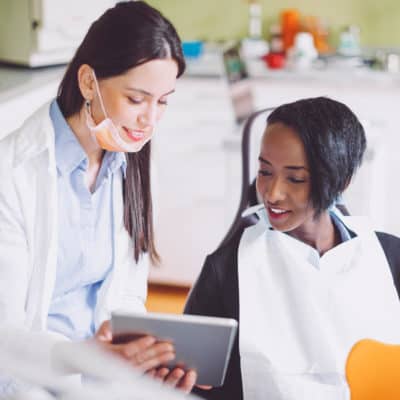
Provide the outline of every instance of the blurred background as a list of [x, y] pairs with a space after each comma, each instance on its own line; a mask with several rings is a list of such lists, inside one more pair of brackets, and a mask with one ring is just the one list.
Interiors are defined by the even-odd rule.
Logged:
[[[280, 12], [284, 9], [297, 9], [302, 15], [316, 17], [328, 28], [331, 41], [333, 45], [337, 45], [340, 32], [347, 26], [356, 25], [360, 28], [362, 44], [366, 46], [399, 46], [400, 40], [400, 28], [398, 21], [400, 10], [400, 3], [395, 0], [384, 0], [380, 1], [368, 0], [338, 0], [333, 2], [328, 0], [283, 0], [279, 1], [261, 0], [253, 3], [259, 3], [261, 7], [262, 36], [267, 38], [272, 25], [279, 21]], [[164, 12], [175, 24], [183, 39], [221, 40], [238, 39], [245, 37], [248, 32], [248, 2], [243, 0], [221, 0], [217, 1], [207, 0], [200, 1], [194, 0], [150, 0], [150, 4]]]
[[[187, 71], [177, 83], [176, 93], [170, 98], [168, 109], [153, 139], [155, 177], [156, 239], [162, 259], [161, 265], [151, 269], [148, 308], [153, 311], [181, 312], [186, 294], [196, 278], [207, 255], [218, 247], [230, 227], [239, 204], [241, 188], [241, 140], [244, 121], [253, 111], [310, 96], [328, 96], [345, 103], [355, 112], [363, 123], [367, 133], [368, 147], [364, 163], [344, 199], [351, 213], [369, 215], [377, 229], [400, 235], [399, 183], [397, 161], [400, 142], [398, 117], [400, 100], [400, 4], [397, 0], [338, 0], [256, 1], [234, 0], [148, 0], [149, 4], [157, 8], [169, 18], [176, 27], [183, 41], [183, 49], [187, 62]], [[0, 0], [0, 120], [2, 124], [1, 138], [22, 124], [23, 120], [43, 103], [54, 97], [66, 64], [92, 21], [115, 2], [111, 0], [69, 0], [67, 8], [52, 0]], [[262, 120], [255, 128], [252, 153], [255, 167], [258, 141], [266, 123]]]

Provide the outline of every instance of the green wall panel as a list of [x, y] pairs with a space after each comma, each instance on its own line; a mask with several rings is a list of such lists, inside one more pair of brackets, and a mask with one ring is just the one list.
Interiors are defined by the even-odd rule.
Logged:
[[[400, 0], [296, 0], [282, 0], [278, 1], [262, 0], [264, 35], [268, 30], [268, 26], [273, 22], [278, 20], [280, 10], [284, 8], [296, 8], [304, 15], [313, 15], [321, 17], [329, 24], [332, 35], [333, 44], [336, 42], [338, 32], [345, 26], [351, 24], [359, 25], [361, 32], [361, 41], [364, 46], [393, 46], [400, 47]], [[247, 3], [243, 0], [147, 0], [150, 4], [161, 10], [174, 23], [183, 39], [198, 39], [221, 40], [236, 38], [240, 38], [246, 35], [247, 29]]]

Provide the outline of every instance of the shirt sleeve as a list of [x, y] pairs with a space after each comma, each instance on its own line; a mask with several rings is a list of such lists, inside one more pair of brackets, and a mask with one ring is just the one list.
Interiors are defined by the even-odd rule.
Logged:
[[12, 325], [3, 325], [0, 334], [0, 357], [1, 361], [0, 376], [0, 398], [4, 395], [10, 396], [22, 391], [25, 392], [36, 385], [43, 385], [47, 382], [66, 385], [79, 384], [80, 380], [79, 370], [69, 368], [71, 367], [65, 363], [61, 349], [70, 343], [68, 339], [61, 335], [51, 332], [34, 332], [24, 327]]
[[0, 188], [0, 319], [2, 324], [18, 324], [23, 325], [25, 321], [25, 305], [28, 287], [30, 263], [30, 251], [24, 225], [24, 220], [20, 206], [20, 201], [15, 183], [14, 171], [12, 167], [11, 157], [12, 151], [7, 142], [11, 142], [8, 137], [0, 143]]

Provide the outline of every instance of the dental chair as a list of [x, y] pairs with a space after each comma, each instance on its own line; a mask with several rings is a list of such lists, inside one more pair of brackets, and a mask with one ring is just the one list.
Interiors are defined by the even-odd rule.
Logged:
[[243, 211], [248, 208], [259, 203], [257, 197], [255, 179], [255, 170], [250, 167], [258, 161], [258, 154], [254, 151], [258, 152], [261, 138], [266, 126], [266, 121], [269, 114], [275, 107], [270, 107], [261, 109], [252, 113], [245, 122], [242, 133], [241, 153], [242, 157], [242, 182], [239, 206], [233, 221], [227, 233], [219, 246], [221, 247], [228, 243], [236, 233], [248, 226], [255, 224], [259, 218], [255, 214], [244, 217], [242, 215]]
[[346, 376], [350, 391], [350, 400], [396, 400], [400, 399], [400, 345], [393, 345], [387, 344], [373, 340], [365, 339], [356, 343], [351, 350], [348, 356], [346, 364]]

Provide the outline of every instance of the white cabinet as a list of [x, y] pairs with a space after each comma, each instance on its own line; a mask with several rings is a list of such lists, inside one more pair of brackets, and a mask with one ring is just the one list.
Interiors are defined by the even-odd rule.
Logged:
[[223, 149], [224, 138], [233, 133], [234, 128], [229, 100], [225, 95], [226, 88], [224, 80], [209, 80], [183, 79], [178, 82], [176, 93], [171, 97], [167, 111], [153, 139], [154, 159], [156, 168], [154, 189], [155, 215], [155, 231], [158, 249], [162, 258], [162, 266], [153, 268], [150, 275], [152, 281], [183, 285], [192, 285], [206, 255], [218, 246], [231, 221], [231, 216], [225, 213], [228, 180], [226, 174], [226, 161]]

